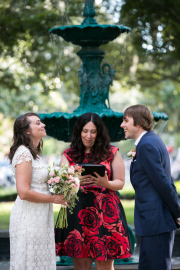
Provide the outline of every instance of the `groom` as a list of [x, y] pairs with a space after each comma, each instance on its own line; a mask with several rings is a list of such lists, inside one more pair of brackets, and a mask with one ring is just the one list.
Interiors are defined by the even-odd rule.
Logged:
[[121, 126], [124, 130], [126, 139], [135, 139], [136, 155], [132, 159], [130, 174], [131, 182], [135, 190], [135, 231], [140, 237], [140, 247], [139, 270], [171, 270], [171, 260], [175, 231], [178, 226], [179, 229], [180, 215], [180, 201], [171, 177], [169, 157], [165, 146], [162, 140], [152, 131], [153, 125], [153, 115], [147, 107], [143, 105], [135, 105], [129, 107], [125, 110]]

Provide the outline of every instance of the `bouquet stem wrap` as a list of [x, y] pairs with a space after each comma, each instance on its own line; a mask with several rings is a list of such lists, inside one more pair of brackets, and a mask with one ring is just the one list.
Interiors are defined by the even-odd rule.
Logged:
[[60, 209], [57, 222], [56, 224], [56, 228], [63, 228], [61, 229], [66, 228], [68, 227], [67, 216], [67, 207], [62, 205], [61, 204]]

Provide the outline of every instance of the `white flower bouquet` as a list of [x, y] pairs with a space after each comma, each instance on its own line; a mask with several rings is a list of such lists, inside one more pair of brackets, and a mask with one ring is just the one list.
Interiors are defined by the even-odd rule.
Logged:
[[[79, 166], [78, 165], [72, 166], [64, 165], [66, 166], [57, 167], [59, 166], [48, 167], [48, 171], [49, 175], [47, 181], [51, 189], [51, 192], [55, 193], [57, 195], [63, 194], [64, 195], [64, 199], [69, 201], [68, 206], [70, 213], [73, 213], [73, 208], [74, 208], [76, 204], [76, 200], [79, 200], [77, 194], [80, 188], [80, 176], [83, 169]], [[61, 205], [61, 206], [56, 226], [56, 228], [63, 228], [68, 226], [67, 219], [67, 207], [63, 205]]]

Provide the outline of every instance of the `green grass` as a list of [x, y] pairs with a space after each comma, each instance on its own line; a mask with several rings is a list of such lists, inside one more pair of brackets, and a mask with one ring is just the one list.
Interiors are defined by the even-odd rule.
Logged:
[[176, 181], [175, 184], [179, 197], [180, 197], [180, 181]]
[[[0, 204], [0, 230], [7, 230], [9, 227], [9, 222], [10, 214], [14, 204], [14, 202], [3, 202], [1, 203]], [[125, 200], [123, 200], [121, 201], [125, 211], [128, 224], [132, 226], [133, 226], [134, 220], [134, 200], [129, 201]], [[55, 223], [57, 218], [60, 207], [60, 206], [55, 204], [53, 205], [54, 215], [54, 223]]]
[[130, 226], [134, 226], [134, 213], [135, 201], [133, 200], [121, 200], [122, 205], [123, 205], [126, 216], [127, 222]]

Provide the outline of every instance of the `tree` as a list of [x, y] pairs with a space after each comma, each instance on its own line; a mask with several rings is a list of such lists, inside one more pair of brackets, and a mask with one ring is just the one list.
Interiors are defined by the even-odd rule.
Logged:
[[[71, 1], [43, 0], [28, 0], [24, 1], [6, 0], [0, 4], [0, 30], [1, 34], [0, 47], [0, 112], [13, 118], [26, 111], [31, 110], [42, 112], [49, 112], [67, 110], [67, 103], [72, 110], [78, 105], [79, 83], [77, 72], [81, 62], [76, 53], [80, 48], [66, 42], [55, 35], [49, 36], [49, 29], [61, 25], [80, 24], [83, 19], [84, 0]], [[114, 23], [121, 24], [131, 27], [132, 31], [127, 38], [121, 36], [114, 41], [101, 47], [106, 53], [104, 61], [111, 64], [113, 69], [117, 70], [114, 82], [118, 82], [122, 90], [126, 92], [133, 87], [143, 92], [144, 96], [142, 102], [149, 106], [152, 110], [163, 111], [169, 115], [173, 124], [170, 129], [172, 130], [174, 126], [179, 129], [179, 121], [180, 109], [178, 105], [180, 88], [179, 83], [180, 78], [179, 71], [180, 46], [178, 41], [179, 31], [178, 27], [180, 4], [179, 0], [173, 3], [168, 0], [156, 0], [152, 2], [143, 0], [138, 1], [125, 0], [121, 8], [121, 1], [103, 0], [100, 5], [95, 5], [97, 15], [96, 18], [99, 23]], [[116, 91], [116, 87], [112, 87], [111, 92]]]
[[[59, 95], [63, 98], [63, 94], [68, 90], [70, 92], [78, 87], [78, 78], [74, 74], [78, 71], [74, 69], [78, 63], [77, 56], [75, 58], [74, 47], [69, 47], [66, 49], [67, 43], [49, 35], [49, 29], [55, 26], [66, 23], [67, 19], [69, 20], [73, 14], [77, 23], [79, 19], [77, 15], [79, 9], [81, 9], [83, 1], [79, 1], [73, 6], [71, 2], [71, 14], [67, 18], [68, 1], [34, 0], [36, 1], [29, 0], [25, 1], [4, 0], [0, 5], [0, 30], [1, 34], [0, 47], [0, 59], [1, 63], [0, 72], [0, 109], [5, 115], [9, 115], [15, 117], [20, 114], [23, 110], [32, 110], [35, 105], [39, 107], [41, 111], [52, 111], [45, 104], [49, 101], [49, 93], [55, 90], [59, 91]], [[53, 106], [54, 109], [60, 110], [62, 106], [59, 103], [59, 106]], [[72, 80], [69, 80], [69, 71], [71, 71]]]
[[179, 44], [180, 1], [158, 0], [153, 1], [147, 0], [134, 1], [126, 0], [122, 4], [120, 20], [132, 28], [131, 41], [133, 48], [133, 52], [132, 65], [130, 69], [131, 75], [128, 79], [128, 85], [134, 85], [138, 84], [141, 86], [140, 90], [143, 91], [153, 104], [152, 103], [150, 108], [166, 112], [170, 117], [170, 130], [177, 131], [180, 129], [180, 105], [179, 107], [180, 98], [180, 42]]
[[[76, 53], [79, 49], [78, 47], [66, 42], [55, 35], [50, 36], [49, 31], [53, 27], [66, 24], [80, 24], [83, 20], [82, 14], [84, 6], [84, 0], [73, 1], [43, 0], [28, 0], [24, 1], [6, 0], [0, 4], [0, 30], [1, 34], [0, 47], [0, 59], [1, 63], [0, 72], [0, 111], [7, 116], [16, 117], [22, 112], [30, 110], [45, 112], [49, 112], [67, 110], [67, 104], [62, 107], [62, 103], [69, 102], [72, 108], [76, 107], [73, 103], [77, 105], [78, 101], [79, 87], [79, 80], [77, 74], [78, 69], [80, 66], [80, 60]], [[53, 104], [49, 101], [53, 95], [59, 96], [59, 103]], [[98, 17], [105, 19], [100, 12]]]

